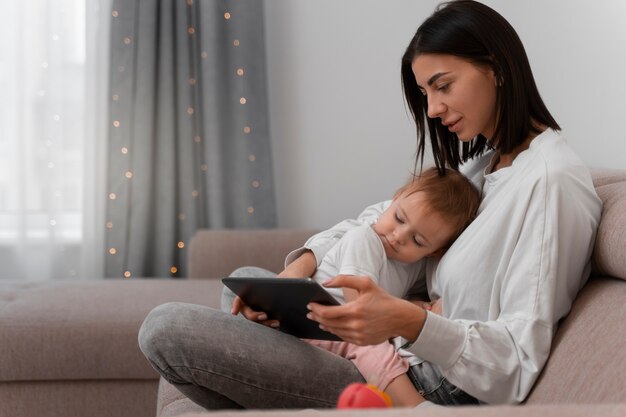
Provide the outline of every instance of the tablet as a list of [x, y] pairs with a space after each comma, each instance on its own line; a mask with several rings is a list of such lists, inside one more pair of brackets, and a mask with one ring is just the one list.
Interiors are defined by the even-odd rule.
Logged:
[[325, 305], [341, 305], [336, 299], [315, 281], [310, 278], [264, 278], [226, 277], [221, 280], [225, 285], [240, 297], [250, 308], [267, 313], [269, 319], [279, 320], [280, 324], [279, 330], [292, 335], [302, 338], [340, 341], [339, 337], [319, 328], [319, 323], [309, 320], [306, 316], [309, 311], [306, 306], [310, 301]]

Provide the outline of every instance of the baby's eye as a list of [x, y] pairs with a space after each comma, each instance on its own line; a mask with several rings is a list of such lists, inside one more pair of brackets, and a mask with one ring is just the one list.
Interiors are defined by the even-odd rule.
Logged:
[[403, 221], [396, 213], [395, 216], [396, 221], [402, 224], [403, 222]]
[[417, 237], [414, 236], [413, 239], [414, 243], [419, 247], [422, 247], [423, 246], [419, 240], [418, 241]]

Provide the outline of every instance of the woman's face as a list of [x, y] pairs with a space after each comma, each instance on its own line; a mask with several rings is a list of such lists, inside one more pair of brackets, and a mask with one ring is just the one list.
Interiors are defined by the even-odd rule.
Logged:
[[412, 68], [418, 87], [427, 98], [428, 108], [427, 114], [429, 118], [440, 118], [443, 125], [456, 134], [461, 141], [470, 141], [480, 133], [488, 139], [492, 139], [497, 119], [496, 100], [497, 87], [495, 74], [490, 68], [479, 66], [468, 61], [451, 55], [433, 54], [422, 54], [413, 59]]

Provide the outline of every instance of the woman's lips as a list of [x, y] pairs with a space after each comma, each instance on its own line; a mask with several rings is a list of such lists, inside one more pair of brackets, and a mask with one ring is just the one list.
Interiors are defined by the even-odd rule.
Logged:
[[455, 132], [459, 129], [460, 125], [460, 123], [462, 119], [459, 119], [453, 123], [447, 125], [448, 130], [451, 132]]

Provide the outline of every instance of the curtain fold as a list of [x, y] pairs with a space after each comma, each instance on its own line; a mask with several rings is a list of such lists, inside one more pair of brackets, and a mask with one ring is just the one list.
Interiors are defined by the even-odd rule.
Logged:
[[186, 249], [195, 231], [201, 228], [269, 228], [277, 226], [268, 123], [263, 18], [263, 3], [258, 1], [156, 0], [114, 0], [111, 12], [109, 161], [106, 233], [106, 277], [184, 277], [186, 273]]

